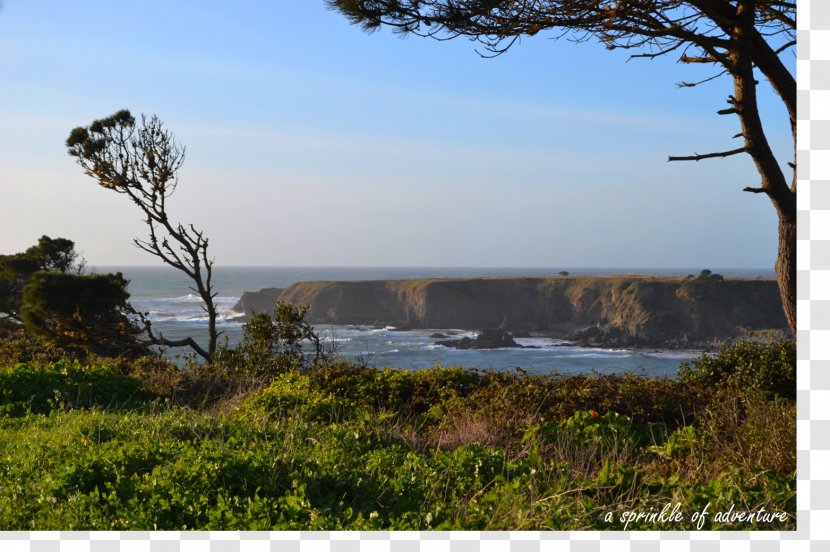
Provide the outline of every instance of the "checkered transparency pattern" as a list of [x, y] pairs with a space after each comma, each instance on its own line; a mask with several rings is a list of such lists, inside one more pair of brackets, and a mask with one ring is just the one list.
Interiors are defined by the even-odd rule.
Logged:
[[798, 0], [798, 216], [797, 266], [798, 346], [798, 475], [798, 530], [793, 532], [597, 532], [308, 532], [60, 532], [56, 531], [0, 532], [1, 552], [304, 552], [535, 552], [555, 551], [580, 552], [632, 551], [643, 552], [727, 552], [830, 551], [830, 150], [830, 0]]
[[830, 549], [830, 151], [830, 30], [830, 3], [825, 0], [799, 2], [798, 60], [798, 193], [798, 341], [798, 534], [810, 542], [812, 550]]

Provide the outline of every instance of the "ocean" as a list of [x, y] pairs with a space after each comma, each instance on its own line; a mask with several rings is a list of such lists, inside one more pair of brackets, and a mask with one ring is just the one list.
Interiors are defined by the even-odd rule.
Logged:
[[[656, 350], [587, 348], [548, 338], [516, 338], [517, 343], [539, 348], [482, 350], [458, 350], [436, 345], [430, 335], [436, 331], [454, 337], [475, 336], [474, 332], [445, 328], [399, 331], [391, 327], [381, 328], [346, 326], [317, 326], [317, 330], [329, 347], [344, 357], [382, 368], [424, 369], [439, 363], [444, 366], [460, 366], [485, 370], [512, 370], [519, 368], [532, 374], [625, 373], [653, 376], [674, 376], [681, 361], [701, 355], [697, 350]], [[243, 291], [254, 291], [267, 287], [283, 288], [299, 281], [396, 279], [437, 277], [525, 276], [557, 275], [562, 268], [537, 268], [349, 267], [218, 267], [214, 267], [214, 287], [219, 315], [217, 326], [230, 345], [239, 343], [242, 333], [242, 324], [233, 308]], [[93, 269], [97, 272], [120, 272], [128, 279], [132, 305], [139, 310], [148, 312], [154, 328], [170, 340], [190, 336], [206, 345], [207, 319], [198, 296], [189, 289], [190, 282], [185, 275], [168, 267], [126, 267], [100, 266]], [[675, 275], [698, 274], [701, 269], [652, 269], [576, 268], [567, 270], [573, 275], [610, 274], [642, 274]], [[726, 276], [773, 277], [772, 269], [711, 269]], [[167, 354], [171, 359], [187, 351], [183, 348], [170, 350]]]

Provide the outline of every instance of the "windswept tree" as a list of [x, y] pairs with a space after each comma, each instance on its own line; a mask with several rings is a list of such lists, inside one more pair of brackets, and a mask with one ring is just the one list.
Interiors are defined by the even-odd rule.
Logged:
[[215, 352], [219, 333], [216, 328], [217, 310], [213, 299], [217, 296], [212, 287], [213, 259], [208, 256], [208, 238], [191, 224], [187, 225], [171, 221], [167, 211], [167, 202], [178, 184], [178, 171], [184, 162], [185, 148], [175, 142], [173, 134], [166, 130], [157, 116], [141, 117], [140, 125], [128, 110], [121, 110], [109, 117], [94, 121], [87, 127], [80, 127], [73, 129], [66, 142], [69, 154], [75, 158], [86, 174], [96, 179], [100, 186], [126, 196], [142, 211], [149, 235], [147, 239], [133, 239], [136, 246], [160, 259], [166, 264], [186, 274], [193, 284], [190, 288], [204, 301], [203, 307], [208, 317], [208, 346], [205, 350], [191, 337], [180, 340], [170, 340], [152, 332], [149, 321], [144, 317], [146, 331], [155, 344], [167, 346], [188, 346], [208, 361]]
[[720, 76], [732, 79], [732, 90], [719, 114], [737, 116], [741, 146], [708, 153], [669, 157], [669, 161], [694, 161], [748, 153], [757, 168], [758, 185], [745, 187], [744, 191], [767, 196], [775, 209], [778, 219], [778, 252], [775, 268], [786, 317], [794, 338], [796, 326], [795, 263], [796, 241], [796, 166], [795, 155], [789, 165], [793, 171], [788, 177], [774, 154], [762, 124], [757, 97], [760, 76], [775, 91], [787, 112], [795, 152], [796, 128], [796, 82], [793, 74], [781, 56], [796, 44], [796, 4], [794, 0], [535, 0], [531, 1], [485, 0], [327, 0], [330, 6], [341, 11], [353, 22], [371, 31], [385, 25], [400, 32], [441, 39], [465, 37], [479, 41], [490, 54], [497, 55], [506, 51], [522, 37], [547, 32], [554, 37], [569, 37], [578, 41], [598, 40], [610, 49], [620, 48], [632, 51], [632, 57], [653, 58], [675, 54], [682, 63], [713, 66], [713, 76], [702, 81], [680, 83], [681, 87], [692, 87]]

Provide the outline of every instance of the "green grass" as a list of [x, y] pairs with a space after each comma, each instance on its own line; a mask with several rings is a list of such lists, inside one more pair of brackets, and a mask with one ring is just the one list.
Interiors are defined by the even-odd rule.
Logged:
[[[227, 383], [219, 367], [180, 369], [137, 367], [129, 376], [103, 365], [20, 364], [0, 370], [0, 527], [11, 530], [150, 529], [466, 529], [470, 530], [695, 529], [690, 514], [709, 505], [705, 529], [795, 529], [795, 403], [790, 397], [762, 389], [738, 387], [731, 377], [705, 383], [626, 377], [543, 377], [521, 374], [489, 374], [442, 367], [422, 371], [374, 370], [339, 364], [279, 375], [267, 382]], [[714, 522], [714, 512], [740, 510], [787, 511], [787, 520], [762, 524]], [[630, 512], [658, 512], [667, 504], [681, 503], [686, 517], [681, 522], [625, 521]]]

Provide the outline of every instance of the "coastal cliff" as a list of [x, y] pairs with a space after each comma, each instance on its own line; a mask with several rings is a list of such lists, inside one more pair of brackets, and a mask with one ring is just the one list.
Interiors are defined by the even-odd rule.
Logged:
[[565, 337], [589, 344], [624, 345], [685, 345], [728, 340], [754, 330], [783, 330], [786, 326], [776, 281], [761, 279], [725, 279], [710, 277], [605, 276], [527, 277], [316, 282], [299, 282], [283, 290], [273, 288], [244, 293], [236, 309], [246, 312], [271, 312], [277, 299], [309, 307], [308, 320], [315, 324], [393, 326], [399, 328], [448, 328], [471, 329], [497, 328]]

